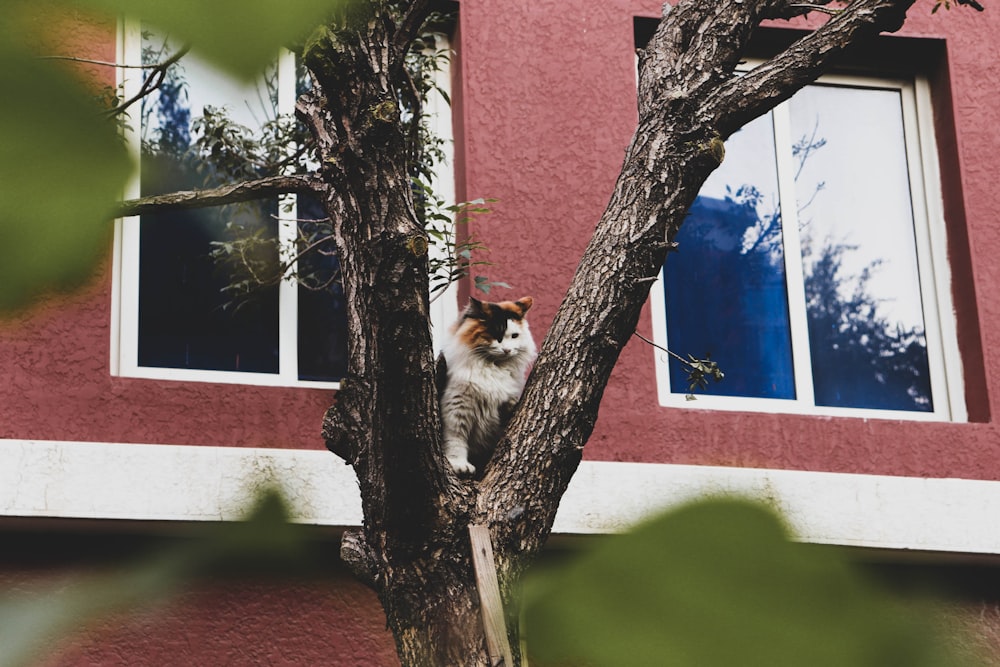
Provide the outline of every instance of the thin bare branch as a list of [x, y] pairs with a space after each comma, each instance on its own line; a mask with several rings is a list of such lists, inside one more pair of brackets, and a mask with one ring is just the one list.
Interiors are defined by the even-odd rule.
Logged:
[[642, 335], [636, 331], [632, 334], [649, 345], [667, 354], [681, 363], [689, 367], [692, 366], [690, 362], [681, 356], [667, 348]]
[[78, 57], [58, 55], [50, 55], [46, 56], [38, 56], [38, 60], [56, 60], [65, 61], [111, 67], [122, 69], [155, 69], [163, 67], [162, 63], [144, 64], [129, 64]]
[[321, 193], [326, 186], [312, 176], [288, 175], [286, 176], [275, 176], [202, 190], [182, 191], [167, 194], [150, 196], [123, 202], [117, 211], [117, 215], [122, 217], [140, 215], [169, 209], [178, 210], [201, 208], [249, 201], [274, 197], [282, 194], [299, 193]]
[[183, 45], [176, 53], [165, 60], [153, 66], [151, 72], [144, 80], [140, 89], [134, 96], [109, 110], [105, 113], [110, 117], [122, 114], [135, 103], [159, 88], [165, 80], [168, 69], [190, 51], [190, 45]]

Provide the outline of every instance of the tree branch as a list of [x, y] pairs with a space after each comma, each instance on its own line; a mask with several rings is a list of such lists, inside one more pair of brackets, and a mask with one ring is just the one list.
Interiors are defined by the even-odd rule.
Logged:
[[53, 55], [46, 55], [42, 56], [38, 56], [38, 60], [56, 60], [118, 68], [123, 69], [156, 69], [162, 67], [162, 63], [144, 64], [140, 64], [136, 65], [73, 56]]
[[914, 0], [859, 0], [848, 5], [822, 26], [793, 44], [787, 49], [743, 76], [732, 78], [723, 84], [708, 100], [720, 135], [725, 138], [748, 122], [788, 99], [803, 86], [816, 80], [832, 61], [860, 37], [898, 30]]
[[150, 196], [126, 201], [121, 204], [117, 211], [119, 217], [140, 215], [168, 209], [180, 210], [209, 207], [268, 198], [291, 193], [321, 193], [326, 186], [312, 176], [294, 175], [285, 176], [275, 176], [202, 190], [182, 191], [167, 194]]
[[[845, 13], [831, 19], [818, 34], [799, 43], [773, 61], [796, 72], [785, 79], [777, 70], [766, 78], [734, 77], [733, 72], [759, 22], [781, 12], [800, 11], [785, 0], [745, 0], [739, 3], [681, 2], [668, 11], [640, 59], [639, 121], [611, 200], [597, 227], [547, 335], [518, 408], [491, 461], [480, 487], [480, 511], [487, 514], [496, 533], [495, 544], [511, 553], [532, 552], [550, 531], [556, 508], [544, 499], [561, 497], [580, 460], [596, 419], [602, 394], [622, 348], [634, 333], [653, 278], [662, 267], [672, 242], [703, 182], [722, 160], [721, 137], [793, 94], [828, 66], [832, 55], [865, 34], [895, 28], [913, 0], [856, 0]], [[781, 87], [780, 96], [755, 91], [756, 86], [772, 82]]]
[[152, 66], [150, 74], [146, 77], [137, 93], [131, 98], [105, 112], [109, 117], [121, 114], [136, 102], [158, 89], [163, 83], [169, 68], [190, 51], [190, 45], [183, 45], [176, 53], [165, 60]]
[[413, 39], [423, 25], [428, 13], [429, 0], [413, 0], [403, 11], [395, 34], [392, 38], [396, 57], [401, 63]]

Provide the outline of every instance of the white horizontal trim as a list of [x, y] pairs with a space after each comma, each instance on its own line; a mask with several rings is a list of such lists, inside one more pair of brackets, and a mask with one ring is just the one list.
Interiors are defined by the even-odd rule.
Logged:
[[[1000, 555], [1000, 482], [740, 468], [584, 461], [561, 503], [553, 532], [560, 534], [593, 534], [619, 532], [647, 516], [705, 495], [739, 495], [759, 499], [780, 510], [799, 539], [805, 542], [893, 549]], [[362, 519], [359, 493], [353, 470], [327, 451], [26, 440], [0, 440], [0, 516], [15, 517], [197, 522], [239, 519], [251, 502], [255, 489], [278, 484], [285, 492], [297, 522], [334, 527], [358, 526]]]
[[329, 389], [338, 390], [341, 384], [336, 381], [321, 381], [299, 380], [295, 374], [283, 373], [269, 373], [242, 371], [223, 371], [199, 369], [142, 366], [121, 363], [127, 367], [127, 374], [123, 373], [126, 377], [146, 379], [225, 384], [238, 384], [242, 385]]

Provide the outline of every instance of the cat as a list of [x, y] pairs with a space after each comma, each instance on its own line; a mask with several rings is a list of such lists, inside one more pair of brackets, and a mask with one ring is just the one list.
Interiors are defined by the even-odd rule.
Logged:
[[443, 425], [444, 453], [457, 474], [472, 477], [489, 459], [523, 390], [526, 372], [536, 356], [536, 348], [525, 315], [533, 303], [532, 297], [524, 297], [516, 301], [485, 302], [472, 298], [444, 345], [438, 360], [437, 375]]

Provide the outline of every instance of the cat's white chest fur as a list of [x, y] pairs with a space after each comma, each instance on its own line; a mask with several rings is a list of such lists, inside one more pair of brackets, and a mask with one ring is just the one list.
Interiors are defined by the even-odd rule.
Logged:
[[449, 385], [454, 392], [470, 392], [476, 394], [481, 401], [498, 403], [518, 397], [523, 387], [523, 374], [526, 369], [526, 364], [517, 363], [519, 360], [510, 360], [502, 365], [469, 352], [456, 345], [459, 349], [444, 348], [443, 352], [448, 365]]

